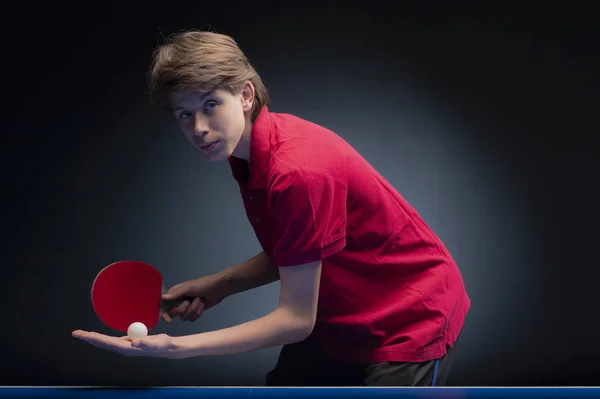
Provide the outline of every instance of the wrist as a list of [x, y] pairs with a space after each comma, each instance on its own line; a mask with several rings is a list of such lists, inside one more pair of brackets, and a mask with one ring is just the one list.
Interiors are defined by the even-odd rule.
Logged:
[[210, 276], [213, 280], [213, 285], [221, 298], [223, 299], [236, 293], [235, 292], [232, 281], [233, 280], [230, 271], [226, 269]]
[[193, 348], [190, 344], [189, 336], [180, 336], [176, 337], [172, 337], [172, 348], [169, 352], [168, 357], [172, 359], [183, 359], [195, 356], [195, 352], [197, 352], [197, 348]]

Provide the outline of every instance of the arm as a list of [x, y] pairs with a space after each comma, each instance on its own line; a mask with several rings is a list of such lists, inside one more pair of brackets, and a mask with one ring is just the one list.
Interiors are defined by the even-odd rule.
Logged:
[[174, 349], [173, 358], [185, 358], [197, 356], [218, 355], [224, 355], [251, 351], [263, 348], [288, 344], [301, 341], [309, 336], [315, 326], [322, 261], [297, 266], [280, 268], [281, 289], [279, 305], [274, 311], [261, 318], [257, 319], [232, 327], [210, 332], [173, 338]]
[[243, 262], [223, 270], [214, 275], [220, 286], [224, 287], [226, 296], [230, 296], [242, 292], [268, 284], [273, 282], [279, 280], [280, 276], [277, 268], [263, 251], [257, 255]]

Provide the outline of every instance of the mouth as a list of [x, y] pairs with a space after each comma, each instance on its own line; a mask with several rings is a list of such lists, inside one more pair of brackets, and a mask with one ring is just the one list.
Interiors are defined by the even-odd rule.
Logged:
[[213, 149], [219, 142], [218, 140], [216, 141], [202, 146], [198, 146], [198, 148], [202, 151], [208, 152], [209, 151]]

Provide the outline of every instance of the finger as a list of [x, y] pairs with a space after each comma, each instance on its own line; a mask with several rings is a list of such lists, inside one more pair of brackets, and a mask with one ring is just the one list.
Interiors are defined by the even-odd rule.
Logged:
[[152, 339], [146, 338], [136, 338], [131, 342], [131, 346], [140, 350], [151, 350], [155, 349], [156, 345], [156, 344]]
[[71, 333], [73, 337], [87, 341], [94, 342], [101, 342], [105, 341], [107, 336], [98, 333], [81, 330], [76, 330]]
[[197, 297], [192, 300], [192, 301], [190, 305], [186, 310], [183, 315], [180, 316], [181, 320], [186, 321], [184, 320], [189, 320], [194, 317], [194, 316], [197, 312], [198, 309], [201, 304], [201, 299]]
[[149, 343], [148, 341], [149, 337], [143, 337], [132, 340], [127, 336], [120, 337], [120, 339], [125, 341], [128, 346], [128, 350], [122, 353], [123, 355], [140, 357], [138, 356], [147, 356], [149, 355], [147, 351], [149, 349], [153, 349], [153, 345], [151, 343], [151, 339]]
[[165, 322], [170, 323], [172, 322], [172, 320], [171, 316], [170, 316], [168, 311], [162, 313], [162, 317]]
[[79, 329], [78, 330], [74, 330], [71, 334], [73, 337], [78, 338], [82, 338], [86, 336], [87, 332]]
[[118, 354], [126, 356], [142, 356], [146, 355], [143, 351], [138, 348], [132, 346], [132, 344], [128, 337], [113, 337], [93, 332], [77, 332], [76, 336], [80, 337], [84, 341], [98, 348], [118, 353]]
[[170, 309], [169, 310], [168, 312], [171, 317], [174, 317], [179, 316], [185, 313], [185, 312], [191, 304], [189, 300], [185, 300], [181, 302], [181, 303], [174, 307]]
[[82, 337], [82, 340], [92, 344], [96, 345], [105, 346], [118, 345], [120, 344], [114, 341], [119, 339], [115, 337], [112, 337], [97, 333], [93, 332], [89, 332]]
[[79, 334], [79, 338], [90, 344], [99, 348], [116, 351], [120, 351], [127, 350], [131, 345], [120, 338], [105, 335], [94, 332], [83, 332], [85, 333]]
[[190, 321], [194, 321], [198, 319], [203, 313], [205, 309], [205, 306], [203, 302], [200, 302], [200, 304], [196, 312], [190, 320]]

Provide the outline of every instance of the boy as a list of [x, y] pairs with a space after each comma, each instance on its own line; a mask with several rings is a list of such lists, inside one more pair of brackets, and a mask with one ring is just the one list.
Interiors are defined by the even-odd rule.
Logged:
[[262, 318], [222, 330], [181, 337], [153, 336], [132, 342], [77, 330], [73, 335], [97, 346], [127, 355], [179, 358], [194, 356], [229, 354], [283, 345], [277, 364], [267, 376], [267, 385], [332, 385], [343, 386], [370, 385], [444, 385], [450, 367], [452, 351], [470, 305], [460, 272], [445, 246], [401, 195], [346, 142], [329, 130], [289, 114], [271, 113], [267, 107], [269, 97], [263, 82], [232, 38], [216, 33], [192, 31], [173, 36], [156, 50], [150, 74], [150, 88], [157, 101], [173, 113], [188, 141], [213, 161], [227, 160], [240, 189], [246, 212], [263, 250], [259, 255], [218, 273], [174, 286], [163, 298], [194, 297], [162, 315], [169, 323], [173, 317], [192, 321], [225, 297], [278, 280], [282, 283], [278, 308]]

